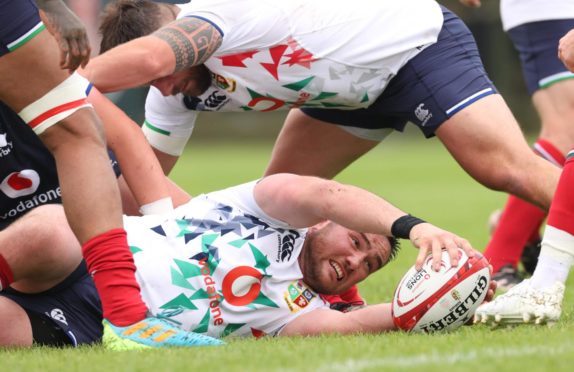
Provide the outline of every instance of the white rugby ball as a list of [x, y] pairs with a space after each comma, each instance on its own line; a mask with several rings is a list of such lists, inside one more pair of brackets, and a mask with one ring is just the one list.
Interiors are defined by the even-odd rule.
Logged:
[[441, 261], [441, 269], [437, 272], [432, 269], [432, 255], [427, 257], [421, 270], [417, 271], [414, 266], [404, 275], [395, 292], [392, 305], [393, 322], [400, 329], [415, 332], [430, 332], [454, 330], [467, 322], [473, 316], [476, 309], [483, 301], [488, 291], [490, 280], [489, 262], [478, 252], [470, 259], [463, 250], [459, 248], [459, 264], [455, 267], [451, 266], [448, 252], [443, 250]]

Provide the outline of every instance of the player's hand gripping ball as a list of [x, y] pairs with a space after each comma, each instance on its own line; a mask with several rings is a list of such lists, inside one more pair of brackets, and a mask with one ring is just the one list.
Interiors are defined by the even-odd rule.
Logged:
[[405, 331], [422, 332], [450, 331], [459, 327], [472, 318], [476, 309], [485, 300], [490, 282], [490, 273], [488, 261], [477, 251], [471, 259], [459, 248], [459, 264], [455, 267], [451, 266], [448, 252], [443, 250], [441, 261], [441, 269], [437, 272], [432, 269], [432, 256], [427, 257], [421, 270], [417, 271], [414, 266], [404, 275], [395, 292], [392, 305], [393, 321], [398, 328]]

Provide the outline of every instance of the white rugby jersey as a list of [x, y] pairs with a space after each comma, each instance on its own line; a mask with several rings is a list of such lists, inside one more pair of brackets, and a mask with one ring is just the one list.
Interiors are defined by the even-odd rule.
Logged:
[[501, 16], [504, 30], [506, 31], [514, 27], [531, 22], [560, 19], [574, 19], [574, 0], [501, 0], [500, 5]]
[[282, 222], [267, 216], [257, 205], [253, 196], [254, 182], [221, 191], [198, 196], [166, 216], [124, 217], [125, 228], [128, 233], [128, 240], [137, 268], [136, 274], [144, 301], [154, 314], [163, 314], [178, 322], [186, 329], [215, 337], [276, 335], [288, 323], [300, 315], [318, 308], [328, 308], [327, 304], [301, 280], [302, 274], [297, 259], [301, 251], [307, 229], [294, 229]]
[[299, 107], [354, 109], [367, 107], [375, 101], [398, 70], [426, 46], [436, 42], [443, 22], [442, 11], [436, 1], [426, 0], [397, 1], [393, 0], [194, 0], [182, 6], [178, 18], [193, 16], [207, 20], [222, 32], [222, 46], [204, 63], [213, 74], [212, 88], [198, 99], [191, 99], [184, 106], [182, 94], [165, 98], [156, 90], [152, 90], [146, 104], [147, 135], [154, 147], [176, 156], [191, 133], [195, 115], [189, 109], [213, 111], [269, 111]]

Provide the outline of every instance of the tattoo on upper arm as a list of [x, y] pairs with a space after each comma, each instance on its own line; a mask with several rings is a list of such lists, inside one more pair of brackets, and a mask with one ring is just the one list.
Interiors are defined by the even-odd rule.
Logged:
[[175, 21], [153, 33], [152, 35], [168, 43], [174, 54], [176, 59], [175, 71], [204, 63], [215, 51], [221, 44], [221, 35], [217, 29], [208, 22], [197, 18], [185, 18]]

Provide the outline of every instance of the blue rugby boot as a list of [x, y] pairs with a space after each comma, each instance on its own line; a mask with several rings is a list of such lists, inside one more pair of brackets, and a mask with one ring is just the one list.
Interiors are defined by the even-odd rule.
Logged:
[[104, 329], [103, 333], [102, 344], [106, 349], [120, 351], [146, 349], [150, 348], [183, 347], [212, 346], [223, 345], [224, 342], [209, 336], [182, 330], [170, 322], [174, 321], [166, 319], [160, 315], [159, 317], [150, 316], [134, 324], [123, 327], [115, 326], [105, 319], [103, 321], [103, 325]]

